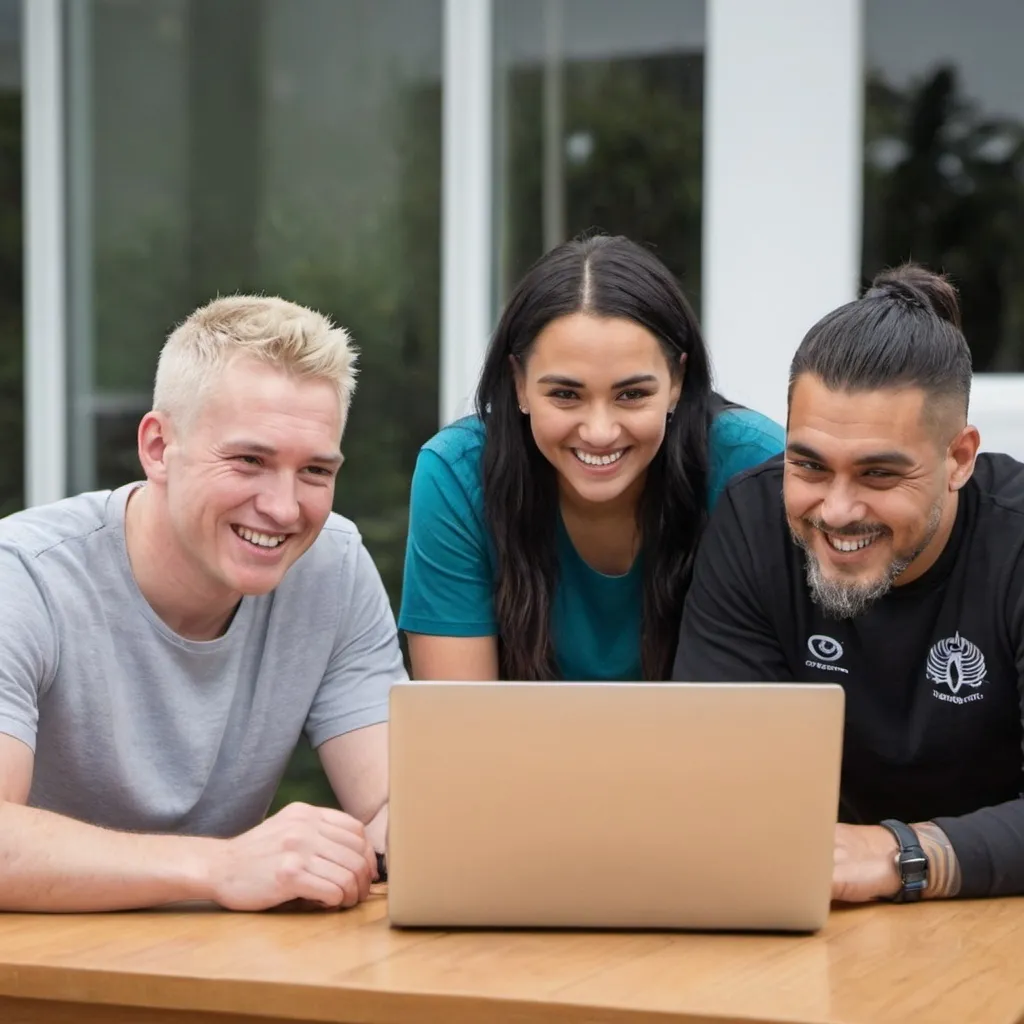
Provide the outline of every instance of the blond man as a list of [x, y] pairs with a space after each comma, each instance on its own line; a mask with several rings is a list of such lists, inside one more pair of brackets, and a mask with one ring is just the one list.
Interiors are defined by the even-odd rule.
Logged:
[[[260, 910], [299, 898], [332, 907], [358, 903], [377, 875], [387, 818], [386, 723], [389, 685], [405, 676], [394, 621], [379, 575], [353, 524], [331, 512], [342, 434], [354, 386], [354, 355], [347, 334], [318, 313], [276, 298], [230, 297], [198, 309], [169, 337], [159, 360], [152, 410], [139, 423], [138, 452], [146, 479], [109, 492], [84, 494], [0, 520], [0, 910], [85, 911], [146, 907], [187, 899], [211, 900], [229, 909]], [[303, 731], [317, 750], [343, 811], [295, 804], [263, 820], [292, 750]]]

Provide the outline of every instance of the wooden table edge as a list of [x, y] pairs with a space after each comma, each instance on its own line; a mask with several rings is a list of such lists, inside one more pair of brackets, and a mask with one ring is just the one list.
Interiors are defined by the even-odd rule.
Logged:
[[723, 1015], [605, 1006], [572, 1001], [493, 997], [464, 992], [398, 991], [342, 984], [334, 985], [286, 984], [280, 982], [109, 971], [83, 968], [0, 965], [0, 998], [37, 1001], [41, 1003], [115, 1007], [183, 1014], [223, 1014], [285, 1021], [354, 1024], [477, 1024], [485, 1019], [489, 1024], [696, 1024], [778, 1024], [788, 1018]]

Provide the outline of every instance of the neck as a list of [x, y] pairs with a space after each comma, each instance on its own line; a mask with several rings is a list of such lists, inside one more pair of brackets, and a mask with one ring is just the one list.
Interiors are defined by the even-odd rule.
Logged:
[[180, 544], [159, 495], [148, 485], [131, 492], [125, 512], [125, 542], [132, 574], [142, 595], [162, 621], [177, 634], [188, 640], [212, 640], [224, 633], [242, 596], [207, 580]]
[[582, 498], [559, 477], [559, 501], [564, 519], [571, 518], [576, 521], [584, 521], [594, 524], [612, 524], [620, 527], [625, 522], [630, 521], [635, 522], [645, 482], [645, 474], [641, 474], [621, 495], [609, 501], [599, 502], [587, 502]]
[[594, 503], [581, 501], [577, 494], [564, 486], [560, 488], [560, 506], [565, 527], [573, 544], [581, 558], [594, 569], [605, 574], [620, 575], [627, 573], [634, 562], [641, 544], [641, 531], [637, 513], [644, 482], [642, 477], [624, 493], [612, 501]]
[[898, 586], [908, 584], [921, 577], [936, 563], [949, 541], [955, 524], [959, 503], [959, 492], [954, 492], [942, 511], [935, 534], [921, 553], [899, 576], [894, 585]]

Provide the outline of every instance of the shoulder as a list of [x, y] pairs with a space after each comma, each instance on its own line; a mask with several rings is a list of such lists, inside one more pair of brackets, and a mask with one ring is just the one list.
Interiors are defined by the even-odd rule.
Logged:
[[992, 453], [982, 453], [978, 455], [972, 481], [977, 488], [983, 504], [1010, 514], [1011, 519], [1020, 517], [1020, 524], [1024, 529], [1024, 464], [1008, 455]]
[[305, 573], [330, 572], [336, 576], [340, 572], [350, 571], [364, 546], [360, 531], [354, 522], [339, 514], [331, 511], [319, 535], [307, 551], [302, 555], [293, 568], [301, 568]]
[[1008, 455], [992, 453], [980, 453], [970, 483], [978, 497], [978, 517], [984, 523], [983, 538], [1005, 556], [1016, 550], [1018, 557], [1024, 556], [1024, 464]]
[[474, 472], [478, 470], [482, 456], [486, 433], [484, 425], [477, 416], [467, 416], [444, 427], [420, 448], [422, 453], [427, 451], [458, 474], [464, 471]]
[[17, 552], [25, 562], [37, 562], [49, 553], [71, 546], [78, 547], [81, 542], [101, 533], [111, 524], [112, 506], [120, 492], [99, 491], [82, 494], [15, 513], [0, 520], [0, 546], [10, 552]]
[[783, 455], [777, 452], [769, 458], [735, 475], [724, 487], [723, 498], [734, 510], [735, 517], [744, 524], [755, 530], [771, 530], [779, 522], [784, 522], [785, 516], [783, 497]]
[[375, 563], [356, 524], [347, 518], [332, 511], [315, 541], [289, 570], [275, 592], [279, 601], [289, 604], [296, 602], [303, 607], [327, 605], [339, 600], [344, 605], [378, 590], [381, 581]]
[[733, 407], [723, 410], [715, 416], [709, 431], [708, 470], [708, 506], [713, 506], [733, 477], [779, 454], [785, 446], [785, 431], [777, 423], [755, 410]]
[[418, 514], [422, 513], [428, 503], [439, 504], [449, 508], [468, 505], [477, 516], [482, 515], [483, 501], [482, 459], [486, 435], [485, 426], [477, 416], [470, 416], [451, 423], [442, 429], [421, 447], [414, 472], [412, 502]]
[[760, 461], [777, 454], [783, 449], [785, 441], [785, 431], [779, 424], [755, 410], [739, 407], [729, 407], [717, 414], [712, 422], [709, 434], [709, 444], [714, 457], [723, 457], [738, 450], [743, 450], [753, 457], [760, 455]]

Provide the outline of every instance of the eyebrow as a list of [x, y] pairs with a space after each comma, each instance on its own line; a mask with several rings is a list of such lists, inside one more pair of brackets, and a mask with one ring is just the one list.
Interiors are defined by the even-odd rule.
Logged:
[[[275, 457], [279, 454], [275, 448], [258, 442], [240, 440], [228, 443], [225, 447], [237, 452], [271, 458]], [[309, 462], [336, 467], [341, 465], [343, 458], [340, 452], [326, 454], [317, 454], [310, 457]]]
[[[905, 453], [895, 450], [870, 453], [855, 460], [854, 464], [858, 466], [873, 465], [889, 465], [898, 467], [911, 468], [917, 463]], [[826, 458], [809, 446], [794, 442], [787, 445], [786, 453], [824, 464], [828, 462]]]
[[[584, 383], [570, 378], [557, 375], [546, 375], [538, 379], [538, 384], [551, 384], [581, 389], [587, 387]], [[643, 383], [657, 382], [658, 378], [652, 374], [637, 374], [616, 382], [611, 385], [612, 390]]]

